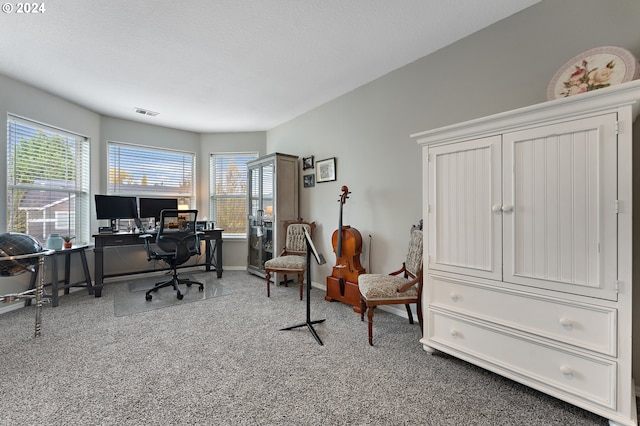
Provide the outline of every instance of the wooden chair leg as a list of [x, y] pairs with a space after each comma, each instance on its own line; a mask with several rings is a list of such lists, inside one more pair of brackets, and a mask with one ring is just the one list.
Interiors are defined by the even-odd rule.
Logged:
[[373, 346], [373, 319], [375, 306], [373, 306], [369, 308], [367, 316], [368, 316], [368, 337], [369, 345]]
[[365, 300], [361, 297], [360, 302], [361, 310], [360, 315], [361, 317], [361, 321], [364, 321], [364, 316], [366, 309], [367, 309]]
[[266, 271], [267, 290], [267, 296], [270, 297], [270, 282], [271, 276], [269, 271]]
[[304, 277], [303, 273], [299, 273], [298, 275], [299, 283], [299, 292], [300, 300], [304, 299], [303, 298], [303, 285]]
[[405, 304], [405, 308], [406, 308], [409, 320], [409, 323], [411, 324], [415, 323], [413, 321], [413, 318], [410, 306], [409, 304]]

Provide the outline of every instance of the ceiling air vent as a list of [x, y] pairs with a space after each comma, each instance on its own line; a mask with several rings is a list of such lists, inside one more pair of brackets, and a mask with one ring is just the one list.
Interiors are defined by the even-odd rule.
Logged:
[[154, 117], [158, 115], [160, 113], [140, 108], [135, 108], [135, 112], [140, 114]]

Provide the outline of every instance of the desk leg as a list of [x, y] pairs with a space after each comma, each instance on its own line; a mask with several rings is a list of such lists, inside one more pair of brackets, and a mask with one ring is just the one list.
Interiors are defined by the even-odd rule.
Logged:
[[51, 264], [52, 268], [51, 279], [51, 283], [52, 307], [56, 307], [59, 305], [58, 276], [57, 259], [57, 255], [54, 253], [51, 257]]
[[80, 255], [86, 284], [88, 291], [90, 295], [94, 294], [94, 291], [93, 286], [91, 280], [90, 272], [88, 266], [86, 256], [84, 249], [80, 251]]
[[215, 264], [216, 268], [217, 278], [221, 278], [223, 270], [222, 265], [222, 245], [223, 241], [221, 237], [215, 239], [215, 250], [214, 248], [216, 259]]
[[71, 252], [64, 252], [65, 259], [64, 280], [64, 293], [65, 295], [69, 294], [70, 290], [69, 288], [70, 280], [70, 270], [71, 256]]
[[96, 298], [101, 296], [103, 285], [103, 281], [104, 265], [103, 263], [104, 259], [103, 255], [104, 255], [102, 247], [95, 247], [94, 250], [94, 274], [95, 280], [94, 293]]
[[205, 240], [205, 269], [207, 272], [211, 271], [212, 262], [213, 256], [212, 249], [211, 245], [212, 241], [208, 239]]

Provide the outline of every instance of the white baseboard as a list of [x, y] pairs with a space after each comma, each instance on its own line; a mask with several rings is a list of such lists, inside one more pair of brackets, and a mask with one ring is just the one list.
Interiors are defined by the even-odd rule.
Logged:
[[2, 314], [16, 310], [24, 307], [24, 300], [20, 300], [4, 305], [5, 304], [0, 305], [0, 314]]
[[[406, 310], [403, 305], [384, 305], [377, 308], [393, 314], [408, 320], [408, 316]], [[312, 287], [322, 290], [326, 292], [326, 285], [312, 281]], [[416, 317], [414, 314], [414, 321]]]

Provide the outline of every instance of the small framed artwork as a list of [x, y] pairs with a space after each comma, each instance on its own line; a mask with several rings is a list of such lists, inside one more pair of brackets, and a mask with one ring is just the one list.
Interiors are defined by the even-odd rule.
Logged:
[[313, 174], [308, 174], [303, 176], [303, 181], [305, 189], [306, 188], [315, 186], [315, 175]]
[[303, 170], [312, 169], [314, 168], [314, 156], [311, 156], [307, 157], [303, 157], [302, 162], [303, 160]]
[[335, 157], [334, 157], [323, 160], [316, 162], [316, 182], [321, 183], [321, 182], [336, 181], [336, 161]]

